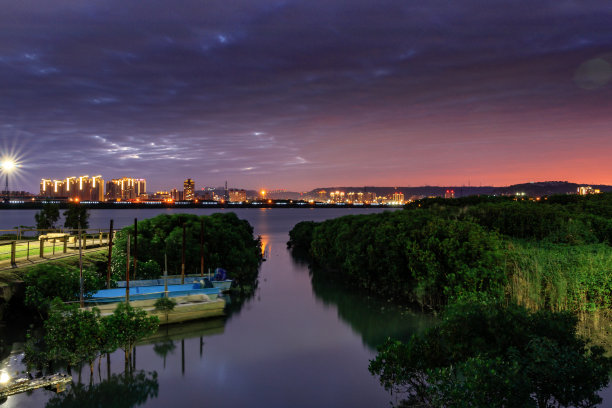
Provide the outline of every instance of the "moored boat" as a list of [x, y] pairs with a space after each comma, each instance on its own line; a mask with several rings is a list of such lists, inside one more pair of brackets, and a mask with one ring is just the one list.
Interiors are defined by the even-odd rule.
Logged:
[[[221, 291], [217, 288], [204, 288], [198, 283], [178, 285], [167, 285], [167, 292], [164, 285], [142, 286], [132, 286], [130, 281], [129, 298], [130, 306], [141, 308], [151, 315], [157, 316], [162, 324], [174, 323], [210, 317], [224, 316], [225, 300], [218, 297]], [[86, 302], [89, 307], [97, 307], [103, 316], [112, 314], [119, 303], [126, 301], [126, 288], [116, 288], [114, 289], [105, 289], [95, 292]], [[164, 297], [167, 297], [177, 302], [172, 311], [161, 311], [154, 308], [157, 300]]]

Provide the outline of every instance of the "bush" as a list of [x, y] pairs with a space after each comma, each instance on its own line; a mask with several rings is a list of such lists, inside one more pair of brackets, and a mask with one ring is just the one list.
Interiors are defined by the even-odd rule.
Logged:
[[[218, 267], [226, 269], [229, 273], [231, 278], [240, 283], [253, 285], [257, 277], [258, 267], [261, 260], [261, 248], [259, 239], [253, 239], [253, 229], [247, 221], [241, 220], [233, 213], [217, 213], [210, 216], [199, 216], [187, 214], [161, 215], [138, 222], [138, 269], [133, 279], [159, 278], [161, 271], [160, 265], [164, 265], [164, 254], [167, 256], [169, 274], [181, 274], [183, 223], [186, 227], [186, 273], [200, 273], [200, 241], [201, 223], [204, 222], [204, 259], [205, 269], [213, 270]], [[118, 232], [113, 249], [112, 268], [114, 280], [125, 280], [127, 234], [133, 234], [133, 225]], [[134, 254], [134, 241], [132, 236], [131, 243], [132, 247], [130, 253]]]
[[[79, 300], [80, 294], [80, 282], [79, 269], [73, 267], [50, 264], [40, 264], [29, 270], [23, 279], [26, 285], [25, 296], [25, 305], [45, 314], [48, 310], [52, 300], [56, 297], [66, 302]], [[101, 289], [104, 285], [104, 281], [95, 271], [88, 269], [83, 269], [84, 287], [84, 296], [88, 297], [97, 290]]]
[[459, 406], [481, 407], [504, 406], [538, 407], [561, 406], [593, 406], [602, 401], [597, 393], [609, 383], [608, 375], [612, 367], [612, 358], [605, 357], [603, 348], [588, 345], [575, 334], [576, 318], [566, 312], [544, 312], [529, 313], [525, 308], [511, 304], [506, 307], [498, 303], [460, 303], [448, 308], [444, 313], [440, 324], [419, 336], [415, 336], [406, 344], [390, 340], [379, 348], [379, 355], [370, 362], [369, 371], [378, 376], [385, 389], [407, 393], [408, 402], [434, 407]]
[[312, 227], [312, 239], [309, 249], [313, 262], [326, 272], [330, 278], [337, 277], [354, 286], [374, 292], [381, 296], [417, 302], [424, 306], [436, 308], [446, 304], [449, 300], [469, 296], [482, 292], [490, 292], [500, 295], [506, 282], [501, 255], [501, 241], [496, 234], [487, 232], [481, 227], [471, 222], [445, 219], [426, 211], [416, 210], [357, 216], [347, 216], [312, 225], [298, 224], [297, 229], [292, 232], [294, 237], [305, 237], [310, 234], [304, 232]]

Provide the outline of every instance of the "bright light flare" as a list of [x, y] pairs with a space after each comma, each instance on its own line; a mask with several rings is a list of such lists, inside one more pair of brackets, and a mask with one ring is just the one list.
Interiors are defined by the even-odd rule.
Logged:
[[1, 168], [5, 171], [10, 172], [17, 167], [16, 163], [12, 160], [8, 159], [1, 162]]
[[4, 371], [0, 373], [0, 384], [5, 384], [9, 382], [10, 380], [10, 376]]

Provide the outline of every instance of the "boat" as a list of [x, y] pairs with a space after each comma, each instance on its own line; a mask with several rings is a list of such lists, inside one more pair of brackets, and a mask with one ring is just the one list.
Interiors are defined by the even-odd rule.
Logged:
[[[183, 278], [175, 275], [166, 278], [143, 280], [130, 280], [130, 288], [135, 287], [163, 285], [166, 279], [168, 285], [177, 285], [182, 283], [187, 284], [199, 284], [205, 287], [212, 287], [217, 288], [224, 292], [228, 291], [231, 287], [233, 280], [225, 278], [225, 274], [220, 275], [216, 273], [212, 280], [206, 277], [199, 275], [190, 275]], [[117, 281], [117, 288], [126, 288], [127, 282], [125, 281]]]
[[[162, 324], [174, 323], [210, 317], [224, 316], [225, 300], [219, 297], [221, 290], [217, 288], [203, 288], [200, 283], [194, 283], [178, 285], [168, 285], [166, 290], [165, 285], [133, 286], [130, 281], [129, 296], [129, 302], [131, 306], [141, 308], [152, 316], [157, 316]], [[118, 304], [126, 300], [126, 288], [116, 288], [114, 289], [105, 289], [97, 291], [89, 298], [85, 300], [89, 309], [96, 307], [100, 310], [102, 316], [113, 314]], [[173, 299], [176, 303], [173, 310], [167, 312], [157, 310], [155, 306], [156, 300], [165, 297]]]
[[[205, 288], [199, 283], [192, 283], [172, 285], [167, 285], [167, 293], [164, 285], [133, 285], [130, 281], [129, 296], [131, 302], [136, 301], [153, 299], [156, 300], [162, 297], [168, 297], [172, 298], [176, 297], [194, 295], [205, 295], [210, 299], [216, 299], [221, 291], [216, 288]], [[99, 290], [93, 294], [87, 301], [89, 302], [104, 303], [125, 301], [126, 293], [126, 287], [122, 288], [106, 289]]]

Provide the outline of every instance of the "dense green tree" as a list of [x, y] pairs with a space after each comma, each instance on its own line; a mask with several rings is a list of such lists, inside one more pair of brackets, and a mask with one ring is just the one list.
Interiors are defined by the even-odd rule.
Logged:
[[59, 212], [59, 206], [55, 204], [49, 203], [45, 203], [39, 213], [35, 213], [36, 229], [55, 229], [55, 224], [58, 220], [60, 215]]
[[[140, 221], [138, 225], [137, 253], [139, 261], [137, 270], [135, 275], [136, 279], [158, 278], [162, 268], [157, 269], [153, 263], [148, 267], [140, 261], [153, 261], [158, 265], [164, 265], [166, 254], [169, 274], [181, 274], [183, 231], [183, 225], [185, 225], [186, 233], [185, 255], [186, 259], [186, 273], [200, 273], [200, 243], [201, 223], [204, 222], [204, 269], [213, 271], [218, 267], [226, 269], [231, 279], [243, 284], [253, 285], [256, 280], [258, 267], [261, 260], [261, 248], [259, 239], [253, 238], [253, 228], [247, 221], [241, 220], [233, 213], [216, 213], [210, 216], [199, 216], [188, 214], [161, 215]], [[129, 226], [118, 232], [113, 249], [112, 270], [116, 280], [125, 280], [127, 234], [133, 234], [133, 226]], [[132, 236], [131, 243], [131, 254], [134, 255], [134, 240]]]
[[505, 282], [501, 252], [501, 242], [498, 236], [469, 221], [449, 220], [423, 210], [415, 210], [356, 216], [348, 216], [326, 221], [313, 226], [301, 222], [291, 236], [296, 247], [309, 248], [313, 260], [330, 279], [338, 277], [349, 284], [384, 296], [406, 301], [415, 301], [426, 307], [438, 308], [450, 300], [483, 292], [501, 293]]
[[543, 408], [561, 406], [593, 407], [601, 401], [597, 393], [608, 384], [612, 361], [600, 347], [590, 346], [575, 333], [577, 319], [567, 312], [558, 313], [545, 311], [530, 313], [525, 308], [511, 304], [507, 306], [496, 303], [458, 303], [448, 308], [442, 315], [441, 323], [406, 343], [390, 340], [379, 348], [379, 355], [369, 364], [371, 373], [378, 376], [382, 385], [387, 389], [406, 394], [408, 403], [431, 407], [491, 407], [514, 406]]
[[47, 349], [47, 356], [48, 360], [63, 361], [71, 365], [75, 365], [82, 361], [88, 361], [93, 374], [93, 363], [96, 357], [100, 354], [107, 337], [100, 322], [100, 311], [96, 308], [90, 311], [85, 309], [79, 309], [76, 305], [66, 306], [56, 299], [47, 319], [44, 324], [45, 332], [45, 342]]
[[[43, 314], [48, 310], [51, 302], [56, 297], [65, 302], [76, 301], [80, 298], [80, 278], [78, 269], [70, 266], [64, 266], [47, 263], [38, 265], [29, 270], [24, 277], [24, 281], [26, 286], [25, 293], [25, 304]], [[87, 297], [93, 292], [104, 287], [104, 281], [96, 272], [90, 269], [84, 269], [83, 273], [84, 285], [84, 296]]]
[[87, 229], [89, 226], [89, 213], [87, 207], [83, 205], [72, 203], [74, 204], [69, 204], [67, 209], [63, 213], [64, 219], [65, 217], [64, 227], [76, 230], [79, 229]]

